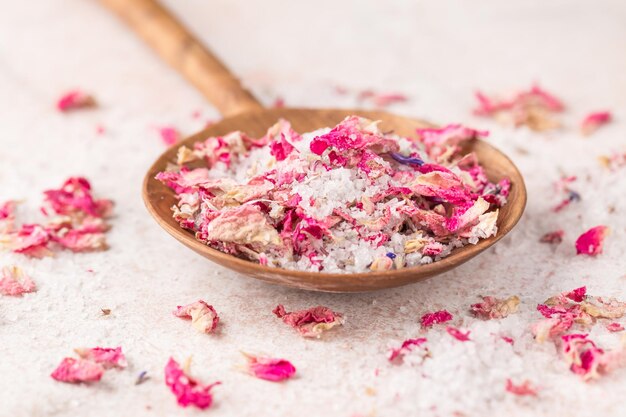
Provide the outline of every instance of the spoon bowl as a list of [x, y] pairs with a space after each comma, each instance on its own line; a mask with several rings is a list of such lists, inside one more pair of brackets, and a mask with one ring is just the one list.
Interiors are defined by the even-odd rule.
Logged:
[[164, 170], [168, 164], [175, 161], [178, 147], [184, 145], [189, 146], [208, 137], [222, 135], [239, 129], [252, 137], [261, 137], [280, 117], [288, 120], [297, 132], [302, 133], [337, 124], [349, 115], [358, 115], [374, 120], [381, 120], [381, 131], [391, 131], [402, 136], [414, 137], [416, 128], [433, 127], [430, 123], [387, 113], [382, 111], [297, 109], [282, 108], [251, 111], [229, 117], [180, 142], [163, 153], [149, 169], [143, 182], [143, 198], [148, 210], [160, 226], [181, 243], [210, 260], [239, 273], [271, 283], [303, 289], [330, 292], [364, 292], [406, 285], [443, 273], [469, 260], [502, 239], [516, 224], [522, 215], [526, 202], [526, 191], [522, 175], [508, 157], [486, 142], [479, 140], [472, 141], [463, 151], [476, 153], [490, 181], [495, 182], [508, 177], [512, 185], [507, 204], [501, 208], [497, 221], [498, 233], [494, 236], [481, 240], [475, 245], [470, 244], [454, 250], [447, 257], [429, 264], [394, 270], [359, 273], [330, 273], [297, 271], [265, 266], [218, 251], [196, 240], [192, 232], [181, 228], [173, 218], [171, 209], [176, 203], [175, 192], [155, 179], [156, 174]]

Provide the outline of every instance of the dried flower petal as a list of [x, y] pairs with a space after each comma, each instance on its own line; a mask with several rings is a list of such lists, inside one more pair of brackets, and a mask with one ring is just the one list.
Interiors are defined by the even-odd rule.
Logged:
[[408, 339], [403, 342], [400, 347], [390, 349], [388, 355], [388, 360], [392, 362], [397, 359], [401, 359], [416, 348], [423, 345], [427, 342], [427, 338], [417, 338], [413, 339]]
[[16, 266], [3, 267], [0, 276], [0, 293], [7, 296], [20, 296], [25, 293], [35, 292], [36, 288], [36, 285], [28, 275], [22, 271], [22, 269]]
[[173, 313], [175, 316], [192, 320], [192, 326], [198, 331], [202, 333], [210, 333], [215, 330], [219, 322], [219, 317], [213, 306], [207, 304], [205, 301], [199, 300], [199, 301], [183, 306], [177, 306], [177, 309]]
[[470, 310], [476, 317], [486, 320], [493, 319], [498, 319], [506, 317], [510, 314], [516, 312], [520, 301], [517, 296], [512, 296], [504, 300], [489, 296], [482, 296], [483, 302], [474, 304], [471, 305]]
[[207, 385], [203, 385], [190, 376], [180, 367], [179, 363], [172, 358], [170, 358], [165, 368], [165, 383], [176, 397], [178, 404], [184, 407], [191, 405], [201, 409], [205, 409], [210, 407], [213, 399], [210, 391], [215, 386], [221, 384], [221, 382], [217, 382]]
[[602, 253], [604, 239], [609, 235], [610, 231], [608, 227], [600, 225], [592, 228], [580, 235], [575, 244], [577, 252], [577, 254], [583, 254], [593, 256]]
[[67, 112], [73, 110], [88, 108], [94, 108], [97, 104], [94, 98], [90, 95], [80, 90], [74, 90], [68, 92], [61, 96], [57, 102], [57, 109], [62, 112]]
[[449, 334], [458, 340], [463, 342], [471, 340], [469, 337], [470, 331], [463, 332], [457, 328], [456, 327], [448, 326], [446, 329], [447, 333]]
[[601, 111], [588, 114], [584, 119], [581, 124], [581, 130], [582, 134], [586, 136], [591, 134], [603, 125], [611, 122], [612, 116], [610, 112], [606, 111]]
[[273, 358], [262, 356], [257, 356], [245, 353], [243, 353], [247, 360], [247, 369], [250, 374], [260, 379], [276, 382], [282, 381], [290, 378], [296, 373], [296, 368], [288, 361], [284, 359]]
[[546, 234], [541, 237], [540, 242], [542, 243], [555, 244], [559, 244], [563, 241], [564, 231], [562, 230], [557, 230], [555, 231], [546, 233]]
[[434, 312], [430, 312], [423, 315], [420, 320], [422, 327], [431, 327], [435, 324], [445, 323], [449, 321], [453, 318], [452, 314], [445, 310], [442, 310]]
[[564, 294], [565, 297], [573, 301], [578, 302], [582, 302], [586, 297], [586, 286], [583, 286], [578, 288]]
[[94, 348], [78, 348], [74, 351], [83, 359], [88, 360], [102, 365], [106, 369], [116, 367], [121, 369], [127, 367], [127, 361], [121, 347], [109, 348], [96, 347]]
[[297, 330], [302, 336], [320, 338], [323, 332], [331, 329], [336, 326], [343, 325], [344, 319], [342, 314], [334, 312], [328, 308], [323, 306], [319, 306], [304, 310], [286, 313], [283, 305], [279, 305], [272, 311], [276, 316], [282, 319], [284, 323]]
[[520, 384], [515, 385], [511, 379], [507, 379], [505, 388], [507, 392], [520, 396], [537, 396], [537, 390], [529, 380], [525, 380]]
[[51, 377], [58, 381], [70, 383], [91, 382], [100, 380], [104, 372], [104, 368], [99, 364], [89, 360], [65, 357], [56, 369], [52, 372]]
[[171, 146], [175, 144], [180, 140], [181, 136], [180, 132], [174, 127], [170, 126], [159, 127], [158, 130], [159, 134], [163, 143], [167, 146]]
[[619, 332], [624, 330], [625, 329], [623, 325], [617, 322], [612, 322], [608, 324], [607, 323], [606, 327], [608, 331], [613, 332]]

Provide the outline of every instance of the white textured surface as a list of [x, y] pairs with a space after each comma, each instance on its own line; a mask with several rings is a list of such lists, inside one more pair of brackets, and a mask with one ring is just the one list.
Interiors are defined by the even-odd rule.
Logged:
[[[168, 2], [268, 104], [280, 93], [291, 106], [349, 106], [355, 103], [333, 94], [332, 85], [405, 91], [413, 100], [391, 110], [441, 123], [458, 121], [493, 130], [493, 143], [511, 155], [526, 177], [530, 200], [524, 218], [514, 232], [489, 252], [449, 273], [409, 287], [361, 295], [316, 294], [270, 286], [237, 275], [207, 262], [171, 239], [150, 218], [140, 202], [141, 176], [162, 149], [153, 126], [172, 123], [190, 134], [203, 124], [190, 116], [198, 108], [209, 119], [218, 115], [199, 95], [94, 2], [40, 0], [36, 3], [4, 1], [0, 18], [0, 199], [25, 198], [20, 215], [34, 217], [42, 189], [58, 186], [67, 176], [81, 174], [91, 179], [97, 193], [117, 202], [108, 252], [82, 255], [62, 253], [54, 259], [32, 260], [0, 253], [0, 264], [16, 262], [32, 274], [40, 290], [23, 298], [0, 297], [0, 416], [180, 416], [184, 415], [245, 416], [326, 416], [493, 415], [615, 415], [624, 410], [625, 370], [619, 371], [598, 382], [586, 385], [568, 371], [551, 344], [535, 345], [527, 326], [539, 316], [533, 306], [556, 292], [587, 284], [591, 294], [626, 298], [626, 203], [623, 174], [601, 171], [594, 157], [624, 146], [626, 110], [626, 8], [622, 1], [360, 2], [200, 1]], [[570, 105], [564, 120], [571, 128], [587, 111], [605, 108], [615, 111], [617, 122], [585, 140], [572, 130], [541, 135], [504, 130], [469, 115], [474, 88], [504, 92], [529, 85], [536, 79]], [[98, 386], [74, 386], [54, 382], [48, 375], [75, 346], [122, 345], [131, 365], [125, 372], [108, 371]], [[437, 328], [427, 334], [433, 356], [420, 367], [391, 367], [384, 358], [388, 343], [419, 334], [418, 318], [426, 311], [447, 307], [455, 316], [455, 324], [470, 329], [475, 341], [461, 344]], [[221, 380], [213, 408], [204, 412], [179, 408], [163, 383], [162, 371], [169, 355], [194, 357], [193, 372], [204, 381]], [[324, 304], [347, 315], [347, 325], [322, 341], [303, 340], [270, 314], [277, 302], [292, 309]], [[255, 380], [235, 370], [240, 350], [265, 352], [293, 360], [299, 377], [282, 385]], [[224, 323], [218, 336], [203, 335], [170, 314], [173, 306], [204, 298], [218, 309]], [[478, 322], [465, 312], [479, 294], [522, 297], [520, 312], [502, 321]], [[61, 116], [51, 107], [60, 92], [75, 86], [92, 91], [103, 106], [98, 110]], [[574, 256], [573, 241], [579, 233], [600, 223], [614, 229], [603, 254], [595, 259]], [[557, 201], [550, 184], [560, 171], [583, 174], [576, 187], [584, 200], [556, 215], [549, 210]], [[516, 398], [504, 392], [504, 380], [528, 378], [543, 388], [538, 398]], [[540, 235], [559, 226], [566, 229], [566, 240], [555, 250], [536, 243]], [[604, 346], [616, 345], [620, 335], [607, 333], [599, 324], [592, 334]], [[513, 349], [490, 334], [511, 334], [517, 341]], [[152, 378], [140, 386], [133, 386], [137, 374], [146, 369]], [[94, 134], [98, 122], [108, 129], [104, 137]], [[112, 308], [110, 317], [101, 316], [100, 307]]]

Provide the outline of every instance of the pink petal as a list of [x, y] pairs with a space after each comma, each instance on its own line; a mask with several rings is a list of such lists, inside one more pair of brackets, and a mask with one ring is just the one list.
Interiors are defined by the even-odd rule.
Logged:
[[422, 316], [420, 320], [422, 327], [431, 327], [435, 324], [445, 323], [449, 321], [453, 318], [452, 314], [445, 310], [427, 313]]
[[601, 225], [602, 226], [597, 226], [590, 229], [578, 237], [575, 244], [577, 254], [582, 254], [592, 256], [602, 253], [604, 239], [609, 235], [610, 231], [608, 227]]
[[67, 112], [73, 110], [96, 107], [96, 103], [95, 99], [90, 95], [83, 92], [79, 90], [75, 90], [65, 93], [57, 102], [57, 109], [62, 112]]
[[601, 111], [588, 114], [584, 119], [581, 124], [581, 130], [584, 135], [589, 135], [594, 132], [603, 125], [610, 123], [612, 119], [611, 113], [607, 111]]
[[252, 375], [258, 378], [275, 382], [282, 381], [290, 378], [295, 374], [296, 369], [289, 361], [282, 359], [244, 354], [248, 361], [248, 372]]
[[175, 127], [168, 126], [158, 128], [159, 136], [160, 134], [161, 139], [166, 146], [172, 146], [180, 140], [181, 136], [179, 132]]
[[205, 301], [199, 300], [199, 301], [183, 306], [177, 306], [177, 309], [173, 313], [175, 316], [192, 320], [192, 326], [201, 333], [210, 333], [215, 330], [219, 322], [219, 317], [213, 306], [207, 304]]
[[2, 269], [0, 276], [0, 293], [7, 296], [20, 296], [25, 293], [35, 292], [36, 286], [30, 277], [21, 270], [21, 268], [14, 266], [9, 267], [7, 266]]
[[607, 323], [606, 328], [611, 332], [619, 332], [624, 330], [624, 326], [621, 324], [617, 322], [612, 322], [608, 324]]
[[524, 381], [520, 384], [514, 384], [511, 379], [507, 379], [505, 388], [507, 392], [520, 396], [537, 396], [537, 391], [535, 387], [527, 380]]
[[127, 367], [127, 361], [121, 347], [109, 348], [96, 347], [94, 348], [78, 348], [74, 351], [83, 359], [89, 360], [102, 365], [106, 369], [116, 367], [121, 369]]
[[471, 339], [469, 337], [470, 331], [468, 331], [464, 333], [457, 328], [451, 326], [447, 326], [446, 330], [449, 334], [458, 340], [463, 342], [468, 341]]
[[99, 364], [90, 360], [65, 357], [56, 369], [52, 372], [51, 377], [58, 381], [70, 383], [91, 382], [100, 380], [104, 372], [104, 368]]
[[322, 333], [336, 326], [342, 325], [344, 321], [342, 314], [334, 312], [328, 308], [323, 306], [319, 306], [304, 310], [287, 313], [283, 305], [279, 305], [272, 311], [276, 316], [282, 319], [284, 323], [297, 330], [303, 337], [320, 337]]
[[208, 385], [204, 385], [200, 383], [187, 374], [173, 358], [170, 358], [165, 368], [165, 383], [176, 397], [178, 404], [184, 407], [191, 405], [201, 409], [205, 409], [210, 407], [213, 399], [210, 391], [215, 386], [221, 384], [221, 382], [216, 382]]
[[400, 347], [390, 349], [388, 355], [388, 359], [391, 363], [397, 359], [401, 359], [408, 353], [412, 351], [416, 348], [426, 343], [428, 339], [424, 338], [417, 338], [415, 339], [408, 339], [403, 342]]

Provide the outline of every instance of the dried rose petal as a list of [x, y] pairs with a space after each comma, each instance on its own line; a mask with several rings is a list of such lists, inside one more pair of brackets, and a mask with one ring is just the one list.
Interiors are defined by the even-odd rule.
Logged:
[[29, 276], [22, 271], [22, 269], [16, 266], [3, 267], [0, 276], [0, 293], [7, 296], [20, 296], [25, 293], [35, 292], [36, 288], [36, 285]]
[[96, 347], [94, 348], [78, 348], [74, 351], [83, 359], [88, 360], [102, 365], [106, 369], [116, 367], [121, 369], [127, 367], [127, 361], [121, 347], [109, 348]]
[[520, 301], [517, 296], [512, 296], [506, 299], [500, 299], [490, 296], [483, 296], [483, 302], [474, 304], [471, 305], [470, 310], [476, 317], [486, 320], [493, 319], [498, 319], [506, 317], [510, 314], [516, 312]]
[[554, 338], [566, 332], [574, 323], [572, 315], [565, 315], [554, 318], [545, 319], [537, 322], [532, 325], [531, 329], [536, 341], [542, 344], [545, 340]]
[[97, 104], [94, 98], [90, 95], [80, 90], [74, 90], [66, 93], [58, 99], [56, 106], [59, 111], [63, 112], [67, 112], [73, 110], [88, 108], [94, 108]]
[[427, 342], [427, 338], [418, 338], [414, 339], [408, 339], [403, 342], [400, 347], [390, 349], [388, 355], [388, 360], [392, 362], [397, 359], [401, 359], [407, 354], [412, 351], [416, 348], [423, 345]]
[[276, 382], [282, 381], [290, 378], [296, 373], [296, 368], [288, 361], [284, 359], [273, 358], [262, 356], [257, 356], [245, 353], [243, 353], [247, 360], [248, 361], [247, 366], [248, 373], [260, 379]]
[[447, 328], [446, 326], [446, 331], [452, 336], [458, 340], [463, 342], [471, 340], [469, 337], [470, 331], [465, 332], [465, 333], [455, 327], [449, 326]]
[[601, 225], [592, 228], [580, 235], [575, 244], [577, 252], [577, 254], [583, 254], [593, 256], [602, 253], [603, 245], [603, 241], [610, 232], [608, 227]]
[[17, 203], [16, 201], [9, 200], [0, 205], [0, 235], [14, 231], [15, 214]]
[[61, 188], [44, 191], [44, 200], [45, 206], [41, 209], [47, 214], [51, 211], [59, 215], [76, 216], [90, 216], [100, 218], [105, 218], [111, 215], [113, 204], [111, 200], [103, 199], [95, 199], [92, 194], [91, 185], [87, 179], [83, 177], [72, 177], [65, 181]]
[[607, 323], [606, 327], [608, 331], [613, 332], [619, 332], [624, 330], [624, 326], [620, 323], [616, 322], [612, 322], [608, 324]]
[[207, 385], [203, 385], [190, 376], [180, 367], [179, 363], [172, 358], [170, 358], [165, 368], [165, 383], [176, 397], [178, 404], [184, 407], [191, 405], [201, 409], [205, 409], [211, 406], [213, 398], [210, 390], [217, 385], [221, 384], [221, 382], [217, 382]]
[[511, 379], [507, 379], [505, 388], [507, 392], [520, 396], [525, 396], [529, 395], [532, 396], [537, 396], [537, 390], [529, 380], [525, 380], [520, 384], [515, 385]]
[[586, 286], [583, 286], [578, 288], [564, 294], [565, 297], [573, 301], [577, 302], [581, 302], [585, 299], [586, 295]]
[[613, 298], [605, 299], [601, 297], [586, 297], [580, 304], [581, 311], [594, 318], [601, 318], [614, 319], [623, 317], [626, 312], [626, 303], [617, 300]]
[[177, 306], [177, 309], [173, 313], [175, 316], [192, 320], [192, 326], [201, 333], [210, 333], [215, 330], [219, 322], [219, 317], [213, 306], [207, 304], [205, 301], [199, 300], [199, 301], [183, 306]]
[[52, 372], [51, 377], [58, 381], [70, 383], [91, 382], [100, 380], [104, 372], [104, 369], [101, 365], [90, 360], [65, 357], [56, 369]]
[[328, 308], [323, 306], [319, 306], [304, 310], [287, 313], [283, 305], [279, 305], [272, 311], [276, 316], [282, 319], [284, 323], [297, 330], [302, 336], [320, 338], [323, 332], [331, 329], [336, 326], [343, 325], [344, 319], [342, 314], [334, 312]]
[[501, 339], [505, 342], [511, 345], [513, 345], [515, 341], [514, 340], [513, 338], [506, 336], [501, 336]]
[[171, 146], [175, 144], [180, 140], [181, 136], [180, 132], [174, 127], [170, 126], [159, 127], [158, 130], [159, 134], [163, 143], [167, 146]]
[[570, 366], [570, 370], [574, 373], [579, 375], [586, 381], [599, 378], [603, 374], [608, 373], [612, 368], [623, 366], [625, 361], [624, 351], [612, 352], [606, 352], [602, 349], [598, 348], [595, 343], [587, 338], [588, 334], [570, 334], [562, 336], [562, 353], [565, 360]]
[[422, 327], [431, 327], [435, 324], [445, 323], [453, 319], [453, 315], [445, 310], [441, 310], [434, 312], [430, 312], [423, 315], [420, 320]]
[[564, 231], [562, 230], [555, 230], [557, 231], [549, 232], [547, 233], [540, 238], [540, 242], [542, 243], [555, 244], [559, 244], [563, 241]]
[[581, 124], [581, 131], [583, 135], [590, 135], [603, 125], [604, 125], [612, 121], [612, 116], [610, 112], [606, 111], [601, 111], [588, 114], [584, 119]]

